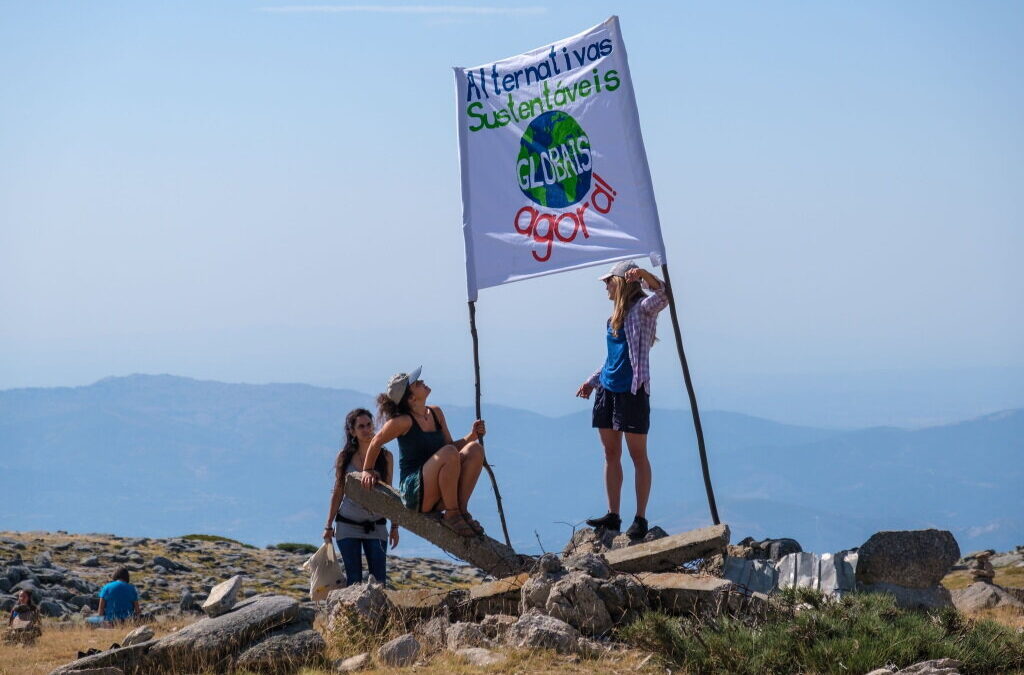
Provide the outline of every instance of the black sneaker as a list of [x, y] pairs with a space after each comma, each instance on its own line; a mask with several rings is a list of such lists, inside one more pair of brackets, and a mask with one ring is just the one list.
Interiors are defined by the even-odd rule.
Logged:
[[618, 531], [621, 529], [621, 517], [616, 513], [608, 512], [607, 514], [599, 518], [595, 518], [586, 520], [586, 524], [596, 529], [600, 529]]
[[647, 534], [649, 529], [647, 519], [636, 515], [633, 522], [625, 534], [632, 540], [642, 539]]

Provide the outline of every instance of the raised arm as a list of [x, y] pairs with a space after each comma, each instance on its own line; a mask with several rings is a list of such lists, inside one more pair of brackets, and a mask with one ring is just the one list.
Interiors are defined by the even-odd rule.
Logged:
[[668, 298], [664, 282], [647, 270], [640, 268], [628, 270], [626, 274], [627, 281], [639, 281], [650, 290], [652, 294], [640, 301], [641, 310], [648, 314], [656, 314], [665, 308], [668, 304]]
[[363, 475], [361, 480], [363, 487], [370, 489], [377, 481], [373, 474], [372, 470], [383, 445], [407, 433], [411, 427], [412, 421], [408, 415], [402, 415], [386, 422], [373, 438], [368, 447], [363, 467]]

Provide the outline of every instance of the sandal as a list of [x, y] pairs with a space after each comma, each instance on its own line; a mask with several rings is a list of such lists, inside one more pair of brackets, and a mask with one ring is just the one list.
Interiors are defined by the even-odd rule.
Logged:
[[467, 512], [461, 512], [468, 525], [479, 535], [483, 535], [485, 531], [481, 524], [475, 519]]
[[447, 511], [441, 522], [455, 533], [461, 537], [469, 537], [476, 536], [477, 532], [467, 521], [464, 515], [458, 511]]

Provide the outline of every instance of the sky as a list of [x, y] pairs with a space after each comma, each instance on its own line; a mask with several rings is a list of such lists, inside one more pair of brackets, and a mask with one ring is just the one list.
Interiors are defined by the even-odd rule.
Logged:
[[[391, 373], [421, 365], [438, 401], [472, 402], [473, 374], [467, 315], [452, 66], [491, 62], [567, 37], [618, 13], [629, 57], [687, 355], [702, 405], [821, 425], [930, 422], [1024, 404], [1024, 274], [1020, 261], [1024, 236], [1024, 5], [1016, 2], [737, 2], [369, 4], [231, 0], [180, 2], [4, 2], [0, 11], [0, 388], [84, 385], [109, 375], [164, 373], [237, 382], [299, 382], [376, 392]], [[478, 306], [484, 400], [555, 414], [581, 409], [574, 390], [603, 361], [608, 300], [593, 268], [482, 290]], [[654, 405], [683, 408], [686, 401], [667, 314], [652, 359]]]

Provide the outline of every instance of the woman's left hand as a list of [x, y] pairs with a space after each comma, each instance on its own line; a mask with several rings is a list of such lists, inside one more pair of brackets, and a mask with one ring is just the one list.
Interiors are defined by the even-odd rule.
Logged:
[[389, 537], [389, 542], [392, 549], [396, 548], [399, 542], [399, 531], [396, 527], [390, 530]]
[[478, 440], [483, 437], [486, 433], [485, 421], [477, 419], [474, 423], [470, 434], [474, 437], [473, 440]]

